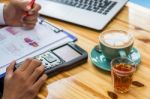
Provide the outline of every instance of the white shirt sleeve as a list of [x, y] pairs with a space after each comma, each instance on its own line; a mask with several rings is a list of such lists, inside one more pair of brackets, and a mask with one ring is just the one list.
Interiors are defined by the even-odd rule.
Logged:
[[3, 13], [4, 4], [1, 3], [0, 6], [0, 25], [4, 25], [5, 23]]

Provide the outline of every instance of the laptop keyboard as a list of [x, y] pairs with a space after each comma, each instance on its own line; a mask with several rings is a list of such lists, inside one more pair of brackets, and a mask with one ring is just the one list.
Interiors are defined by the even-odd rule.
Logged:
[[84, 9], [90, 11], [104, 15], [107, 15], [110, 11], [117, 3], [117, 2], [109, 0], [50, 0], [56, 2], [63, 4], [64, 4], [78, 8]]

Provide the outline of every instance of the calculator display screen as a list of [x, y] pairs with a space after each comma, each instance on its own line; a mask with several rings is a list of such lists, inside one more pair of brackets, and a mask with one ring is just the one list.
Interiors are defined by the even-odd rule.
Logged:
[[66, 45], [66, 46], [61, 47], [55, 50], [53, 50], [53, 52], [65, 61], [67, 62], [72, 60], [82, 55], [76, 51], [72, 48], [70, 46]]

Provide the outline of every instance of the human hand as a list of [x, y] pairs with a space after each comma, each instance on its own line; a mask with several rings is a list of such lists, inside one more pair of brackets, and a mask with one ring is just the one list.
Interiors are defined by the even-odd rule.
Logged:
[[15, 61], [11, 63], [9, 67], [8, 67], [6, 71], [6, 75], [4, 81], [4, 88], [3, 99], [34, 99], [37, 95], [40, 89], [46, 80], [47, 79], [47, 75], [42, 73], [44, 72], [44, 66], [42, 66], [40, 61], [33, 59], [27, 59], [19, 68], [14, 71], [15, 63], [16, 65]]
[[[36, 24], [38, 15], [38, 11], [41, 9], [40, 5], [39, 5], [35, 3], [33, 6], [33, 8], [32, 8], [29, 6], [30, 0], [10, 0], [10, 2], [4, 6], [4, 18], [6, 25], [15, 26], [20, 26], [24, 27], [28, 29], [30, 29], [34, 28], [35, 24]], [[24, 16], [25, 11], [26, 13], [27, 11], [29, 15], [28, 16]]]

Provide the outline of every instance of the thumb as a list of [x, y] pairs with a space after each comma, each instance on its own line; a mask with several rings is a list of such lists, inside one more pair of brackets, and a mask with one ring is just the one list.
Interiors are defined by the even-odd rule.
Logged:
[[30, 5], [29, 7], [30, 0], [10, 0], [10, 3], [19, 8], [20, 9], [24, 10], [25, 11], [30, 11], [31, 9]]
[[6, 72], [6, 76], [11, 76], [13, 74], [16, 62], [17, 61], [12, 61], [14, 62], [10, 62], [12, 63], [7, 67]]

